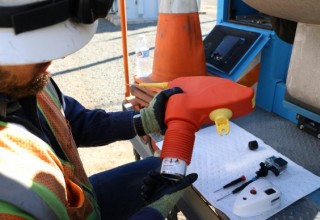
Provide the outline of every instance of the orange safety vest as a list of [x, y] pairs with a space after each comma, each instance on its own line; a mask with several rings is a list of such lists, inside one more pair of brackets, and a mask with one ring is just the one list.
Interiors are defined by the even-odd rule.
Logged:
[[0, 219], [19, 219], [24, 217], [22, 213], [26, 213], [33, 218], [40, 219], [100, 219], [100, 212], [94, 196], [93, 189], [84, 170], [81, 160], [68, 123], [63, 114], [60, 102], [52, 84], [49, 83], [47, 87], [41, 92], [37, 96], [38, 107], [45, 117], [51, 129], [61, 148], [65, 154], [68, 161], [65, 161], [57, 157], [52, 148], [42, 140], [28, 131], [23, 126], [12, 123], [0, 122], [0, 200], [16, 207], [16, 211], [11, 210], [5, 206], [0, 207]]

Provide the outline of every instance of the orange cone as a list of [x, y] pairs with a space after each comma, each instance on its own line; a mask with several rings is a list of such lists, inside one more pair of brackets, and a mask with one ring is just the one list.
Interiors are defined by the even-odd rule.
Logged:
[[170, 81], [178, 77], [187, 76], [201, 76], [206, 75], [205, 56], [203, 45], [197, 2], [196, 0], [161, 0], [160, 2], [158, 22], [154, 56], [153, 71], [150, 76], [151, 80], [155, 82]]

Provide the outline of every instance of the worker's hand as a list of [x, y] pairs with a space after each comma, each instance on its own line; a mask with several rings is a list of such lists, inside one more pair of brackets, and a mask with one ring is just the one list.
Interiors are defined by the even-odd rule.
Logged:
[[166, 105], [167, 100], [173, 95], [176, 94], [183, 93], [182, 89], [178, 87], [174, 87], [174, 88], [167, 89], [162, 91], [157, 94], [156, 95], [149, 104], [149, 106], [140, 110], [141, 117], [143, 128], [146, 134], [153, 133], [159, 133], [164, 134], [167, 128], [164, 122]]
[[185, 191], [188, 186], [192, 185], [192, 183], [196, 181], [198, 177], [198, 175], [194, 173], [188, 175], [178, 181], [174, 181], [163, 177], [160, 173], [152, 170], [144, 181], [144, 185], [143, 185], [141, 194], [144, 201], [148, 204], [147, 206], [156, 210], [161, 213], [161, 215], [165, 218], [174, 207], [178, 201]]
[[189, 186], [194, 182], [197, 180], [198, 176], [195, 172], [186, 176], [180, 180], [177, 181], [169, 179], [163, 176], [157, 171], [151, 171], [148, 175], [144, 180], [144, 183], [141, 190], [141, 194], [142, 198], [146, 203], [147, 204], [149, 204], [157, 200], [158, 200], [165, 195], [169, 195], [178, 191], [184, 189]]

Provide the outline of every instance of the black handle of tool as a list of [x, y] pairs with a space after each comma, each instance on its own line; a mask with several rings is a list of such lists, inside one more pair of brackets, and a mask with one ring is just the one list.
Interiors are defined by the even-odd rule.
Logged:
[[244, 176], [242, 176], [238, 178], [223, 186], [224, 189], [234, 185], [241, 182], [246, 180], [246, 177]]
[[247, 186], [254, 181], [256, 180], [254, 179], [252, 180], [251, 180], [247, 182], [246, 182], [232, 191], [233, 194], [237, 193], [241, 191]]

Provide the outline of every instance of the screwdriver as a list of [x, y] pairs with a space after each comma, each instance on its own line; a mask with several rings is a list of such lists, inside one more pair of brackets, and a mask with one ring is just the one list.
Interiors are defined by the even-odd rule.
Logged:
[[254, 177], [256, 178], [251, 179], [250, 181], [246, 182], [232, 191], [232, 192], [216, 200], [217, 201], [219, 201], [223, 199], [232, 194], [235, 194], [241, 191], [247, 186], [254, 181], [258, 179], [259, 178]]
[[241, 182], [246, 180], [246, 178], [244, 175], [236, 179], [225, 185], [221, 188], [213, 192], [214, 193], [226, 188], [227, 188]]

